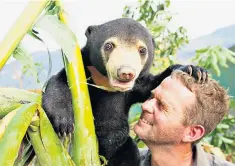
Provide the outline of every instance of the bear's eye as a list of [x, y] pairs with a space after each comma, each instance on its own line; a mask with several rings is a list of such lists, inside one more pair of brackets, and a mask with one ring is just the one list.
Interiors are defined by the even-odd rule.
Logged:
[[138, 51], [139, 51], [140, 55], [145, 56], [147, 53], [147, 49], [144, 47], [140, 47]]
[[104, 50], [106, 51], [110, 51], [114, 48], [114, 44], [109, 42], [110, 43], [106, 43], [104, 46]]

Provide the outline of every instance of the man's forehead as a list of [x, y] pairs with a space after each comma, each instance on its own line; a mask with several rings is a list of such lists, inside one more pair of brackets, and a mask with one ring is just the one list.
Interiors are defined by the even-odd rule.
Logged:
[[181, 81], [175, 78], [171, 78], [173, 77], [169, 76], [167, 77], [162, 81], [161, 86], [164, 88], [169, 89], [167, 88], [182, 87], [186, 87], [180, 82]]
[[[156, 89], [155, 91], [155, 89], [151, 91], [152, 95], [155, 96], [155, 93], [159, 93], [160, 91], [158, 90], [163, 89], [167, 91], [175, 87], [179, 84], [180, 84], [179, 80], [172, 79], [171, 76], [167, 76], [169, 77], [166, 77]], [[184, 85], [180, 85], [178, 86], [182, 86]]]
[[188, 89], [180, 80], [174, 77], [173, 79], [171, 76], [169, 76], [163, 80], [161, 84], [162, 89], [166, 91], [173, 92], [173, 91], [179, 94], [179, 95], [183, 93], [185, 97], [186, 96], [191, 97], [195, 97], [195, 94]]
[[182, 110], [190, 104], [196, 103], [195, 102], [196, 98], [195, 94], [191, 91], [178, 79], [174, 77], [174, 78], [170, 77], [165, 78], [160, 85], [160, 89], [155, 93], [161, 93], [158, 95], [163, 95], [166, 100], [170, 103], [176, 108], [179, 108], [179, 106]]

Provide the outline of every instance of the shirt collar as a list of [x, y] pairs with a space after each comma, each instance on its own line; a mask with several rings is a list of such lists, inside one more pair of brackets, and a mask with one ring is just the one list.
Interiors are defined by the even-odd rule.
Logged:
[[193, 164], [194, 162], [193, 166], [208, 166], [210, 165], [208, 159], [207, 155], [203, 149], [200, 143], [198, 143], [194, 145], [193, 148]]
[[[210, 166], [210, 164], [208, 160], [208, 156], [203, 149], [201, 144], [199, 143], [198, 143], [193, 146], [193, 166]], [[141, 161], [140, 166], [150, 166], [151, 162], [151, 153], [149, 149], [145, 149], [140, 151]]]

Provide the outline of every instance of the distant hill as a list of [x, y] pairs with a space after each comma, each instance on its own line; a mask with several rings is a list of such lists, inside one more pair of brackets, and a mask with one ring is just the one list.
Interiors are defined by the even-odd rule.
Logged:
[[230, 26], [222, 28], [219, 29], [210, 34], [191, 40], [188, 45], [185, 46], [181, 48], [178, 52], [178, 57], [177, 57], [180, 62], [187, 63], [189, 58], [190, 58], [195, 55], [195, 50], [197, 49], [204, 48], [208, 46], [219, 45], [224, 47], [229, 48], [235, 45], [235, 25], [230, 25]]
[[[24, 75], [17, 79], [17, 75], [19, 77], [21, 74], [21, 64], [17, 61], [15, 60], [8, 64], [6, 64], [0, 72], [0, 87], [13, 87], [27, 89], [36, 89], [41, 88], [46, 80], [48, 72], [49, 66], [48, 53], [45, 51], [41, 51], [33, 53], [33, 57], [34, 61], [42, 64], [43, 70], [37, 70], [41, 72], [39, 72], [39, 76], [40, 84], [37, 83], [35, 79], [31, 76], [26, 76]], [[63, 62], [62, 57], [60, 51], [53, 51], [55, 52], [51, 52], [52, 64], [52, 70], [51, 75], [53, 75], [63, 68]]]

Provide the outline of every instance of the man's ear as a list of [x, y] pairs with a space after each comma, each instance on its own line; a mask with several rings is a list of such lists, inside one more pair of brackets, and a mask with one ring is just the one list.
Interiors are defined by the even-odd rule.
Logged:
[[87, 38], [88, 37], [89, 37], [92, 32], [96, 27], [97, 26], [89, 26], [86, 30], [85, 34]]
[[205, 132], [205, 128], [203, 126], [199, 125], [194, 125], [196, 126], [189, 126], [186, 130], [184, 136], [182, 140], [184, 142], [194, 142], [200, 139], [204, 136]]

